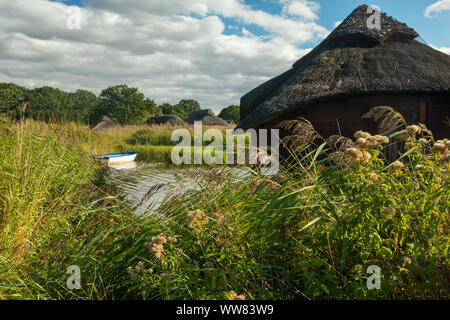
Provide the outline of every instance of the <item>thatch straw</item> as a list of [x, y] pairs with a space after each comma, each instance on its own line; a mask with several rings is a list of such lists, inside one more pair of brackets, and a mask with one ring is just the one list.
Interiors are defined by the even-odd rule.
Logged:
[[317, 47], [293, 65], [293, 68], [254, 89], [241, 98], [241, 121], [237, 127], [245, 129], [259, 127], [270, 121], [275, 121], [285, 115], [298, 110], [308, 105], [356, 95], [415, 93], [450, 93], [450, 56], [445, 54], [415, 40], [417, 34], [414, 30], [383, 13], [381, 31], [368, 29], [364, 22], [367, 18], [367, 6], [360, 6], [333, 32]]

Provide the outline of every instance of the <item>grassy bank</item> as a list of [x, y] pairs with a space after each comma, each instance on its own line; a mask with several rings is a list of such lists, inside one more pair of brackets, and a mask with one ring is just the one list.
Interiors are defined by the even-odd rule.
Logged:
[[[256, 175], [242, 179], [216, 167], [203, 176], [186, 177], [200, 189], [176, 196], [161, 206], [157, 215], [135, 216], [121, 201], [119, 196], [104, 186], [98, 166], [89, 160], [88, 152], [105, 152], [119, 140], [126, 141], [135, 131], [95, 135], [76, 125], [62, 127], [29, 122], [24, 124], [2, 125], [0, 181], [1, 220], [0, 277], [0, 297], [8, 299], [23, 298], [62, 299], [285, 299], [448, 298], [449, 286], [449, 168], [447, 144], [421, 140], [415, 134], [408, 137], [408, 152], [396, 163], [387, 166], [379, 157], [383, 145], [378, 141], [371, 146], [348, 144], [346, 150], [332, 150], [332, 143], [316, 146], [308, 143], [301, 146], [303, 151], [291, 168], [271, 177]], [[366, 285], [367, 269], [371, 264], [381, 268], [381, 290], [369, 290]], [[67, 268], [75, 264], [81, 269], [81, 290], [67, 290]]]
[[[107, 129], [91, 135], [96, 137], [94, 140], [100, 145], [104, 142], [103, 148], [108, 147], [109, 152], [123, 152], [134, 151], [138, 153], [137, 160], [142, 161], [161, 161], [171, 163], [171, 154], [173, 147], [180, 142], [171, 140], [172, 133], [177, 127], [158, 125], [148, 126], [142, 125], [140, 126], [118, 126]], [[210, 129], [216, 129], [223, 133], [227, 130], [231, 130], [231, 127], [211, 126], [204, 126], [203, 132]], [[193, 147], [193, 126], [186, 126], [184, 129], [188, 130], [191, 135], [191, 144]], [[204, 147], [211, 142], [203, 142]], [[191, 153], [193, 154], [193, 148]]]

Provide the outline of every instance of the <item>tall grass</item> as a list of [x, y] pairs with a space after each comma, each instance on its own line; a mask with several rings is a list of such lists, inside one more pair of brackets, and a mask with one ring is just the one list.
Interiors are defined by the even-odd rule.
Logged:
[[[260, 176], [256, 170], [252, 177], [240, 178], [216, 167], [201, 177], [197, 174], [186, 178], [200, 187], [186, 193], [176, 195], [162, 205], [156, 214], [135, 215], [121, 203], [120, 197], [100, 187], [98, 168], [83, 151], [89, 144], [82, 132], [70, 130], [62, 135], [56, 130], [31, 123], [18, 126], [3, 126], [2, 160], [1, 183], [9, 186], [2, 189], [2, 238], [9, 242], [0, 253], [0, 296], [4, 298], [79, 299], [307, 299], [448, 298], [449, 286], [449, 182], [448, 141], [433, 142], [408, 133], [406, 140], [407, 150], [398, 162], [390, 164], [382, 160], [382, 138], [347, 141], [344, 149], [333, 149], [337, 144], [325, 141], [316, 146], [309, 142], [303, 143], [294, 150], [296, 161], [273, 177]], [[82, 273], [81, 290], [69, 290], [66, 286], [68, 265], [78, 265]], [[366, 268], [374, 264], [381, 268], [381, 290], [368, 290]], [[42, 169], [31, 160], [44, 161], [49, 169]], [[21, 199], [24, 194], [27, 200], [26, 205]], [[42, 149], [51, 157], [45, 158]], [[23, 244], [32, 244], [22, 250]]]
[[53, 126], [48, 126], [33, 122], [21, 123], [12, 127], [3, 125], [0, 129], [0, 156], [2, 160], [0, 164], [0, 241], [3, 252], [14, 260], [19, 261], [42, 240], [48, 236], [46, 229], [50, 229], [55, 225], [59, 224], [72, 205], [76, 205], [84, 191], [84, 187], [94, 176], [93, 164], [79, 153], [75, 152], [75, 147], [63, 142], [76, 140], [81, 141], [86, 140], [85, 132], [78, 131], [78, 127], [65, 128], [64, 132]]

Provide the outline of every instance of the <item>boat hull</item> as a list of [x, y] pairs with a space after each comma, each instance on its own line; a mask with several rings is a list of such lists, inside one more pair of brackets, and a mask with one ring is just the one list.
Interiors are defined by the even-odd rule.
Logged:
[[138, 153], [116, 153], [112, 154], [108, 154], [102, 155], [101, 160], [106, 164], [117, 164], [131, 162], [135, 161], [137, 154]]

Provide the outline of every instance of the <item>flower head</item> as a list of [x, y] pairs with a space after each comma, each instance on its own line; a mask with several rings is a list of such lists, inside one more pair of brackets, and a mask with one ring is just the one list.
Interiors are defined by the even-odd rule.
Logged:
[[137, 280], [138, 279], [142, 280], [146, 278], [149, 274], [153, 273], [153, 269], [145, 269], [145, 264], [143, 261], [139, 261], [134, 267], [132, 266], [127, 267], [127, 272], [133, 280]]
[[359, 147], [360, 148], [366, 148], [366, 147], [368, 144], [368, 140], [365, 138], [359, 138], [355, 141], [355, 145]]
[[164, 243], [168, 242], [167, 241], [165, 234], [161, 234], [157, 236], [152, 238], [152, 241], [146, 244], [146, 245], [153, 254], [158, 258], [162, 258], [164, 250]]
[[403, 256], [403, 261], [404, 263], [409, 265], [410, 264], [412, 263], [412, 259], [406, 256], [404, 258]]
[[450, 141], [447, 139], [442, 139], [444, 140], [440, 140], [436, 141], [431, 150], [431, 151], [439, 154], [446, 155], [450, 146]]
[[411, 136], [408, 131], [404, 130], [400, 131], [398, 135], [396, 137], [401, 140], [406, 140], [410, 138]]
[[417, 125], [410, 125], [405, 128], [406, 132], [412, 137], [421, 132], [421, 128]]
[[375, 135], [374, 137], [380, 145], [381, 144], [385, 144], [389, 143], [389, 138], [386, 136], [379, 135]]
[[203, 226], [208, 222], [208, 218], [202, 210], [196, 210], [194, 211], [190, 211], [188, 214], [187, 221], [188, 227], [192, 228], [196, 233], [200, 233], [203, 229]]
[[358, 139], [361, 138], [368, 139], [371, 135], [370, 133], [363, 131], [360, 130], [355, 133], [354, 137]]
[[391, 217], [395, 215], [396, 211], [394, 207], [390, 206], [388, 207], [383, 208], [382, 213], [388, 216], [389, 217]]
[[369, 172], [367, 184], [370, 185], [374, 184], [376, 182], [380, 179], [380, 176], [375, 172], [371, 172], [370, 174]]
[[366, 151], [364, 151], [362, 156], [361, 161], [362, 163], [366, 163], [370, 161], [372, 157], [370, 153]]
[[245, 295], [241, 294], [243, 295], [237, 295], [233, 290], [229, 292], [229, 296], [230, 300], [245, 300]]
[[403, 169], [404, 165], [401, 161], [398, 160], [394, 162], [389, 166], [388, 171], [392, 173], [397, 173], [401, 171]]

